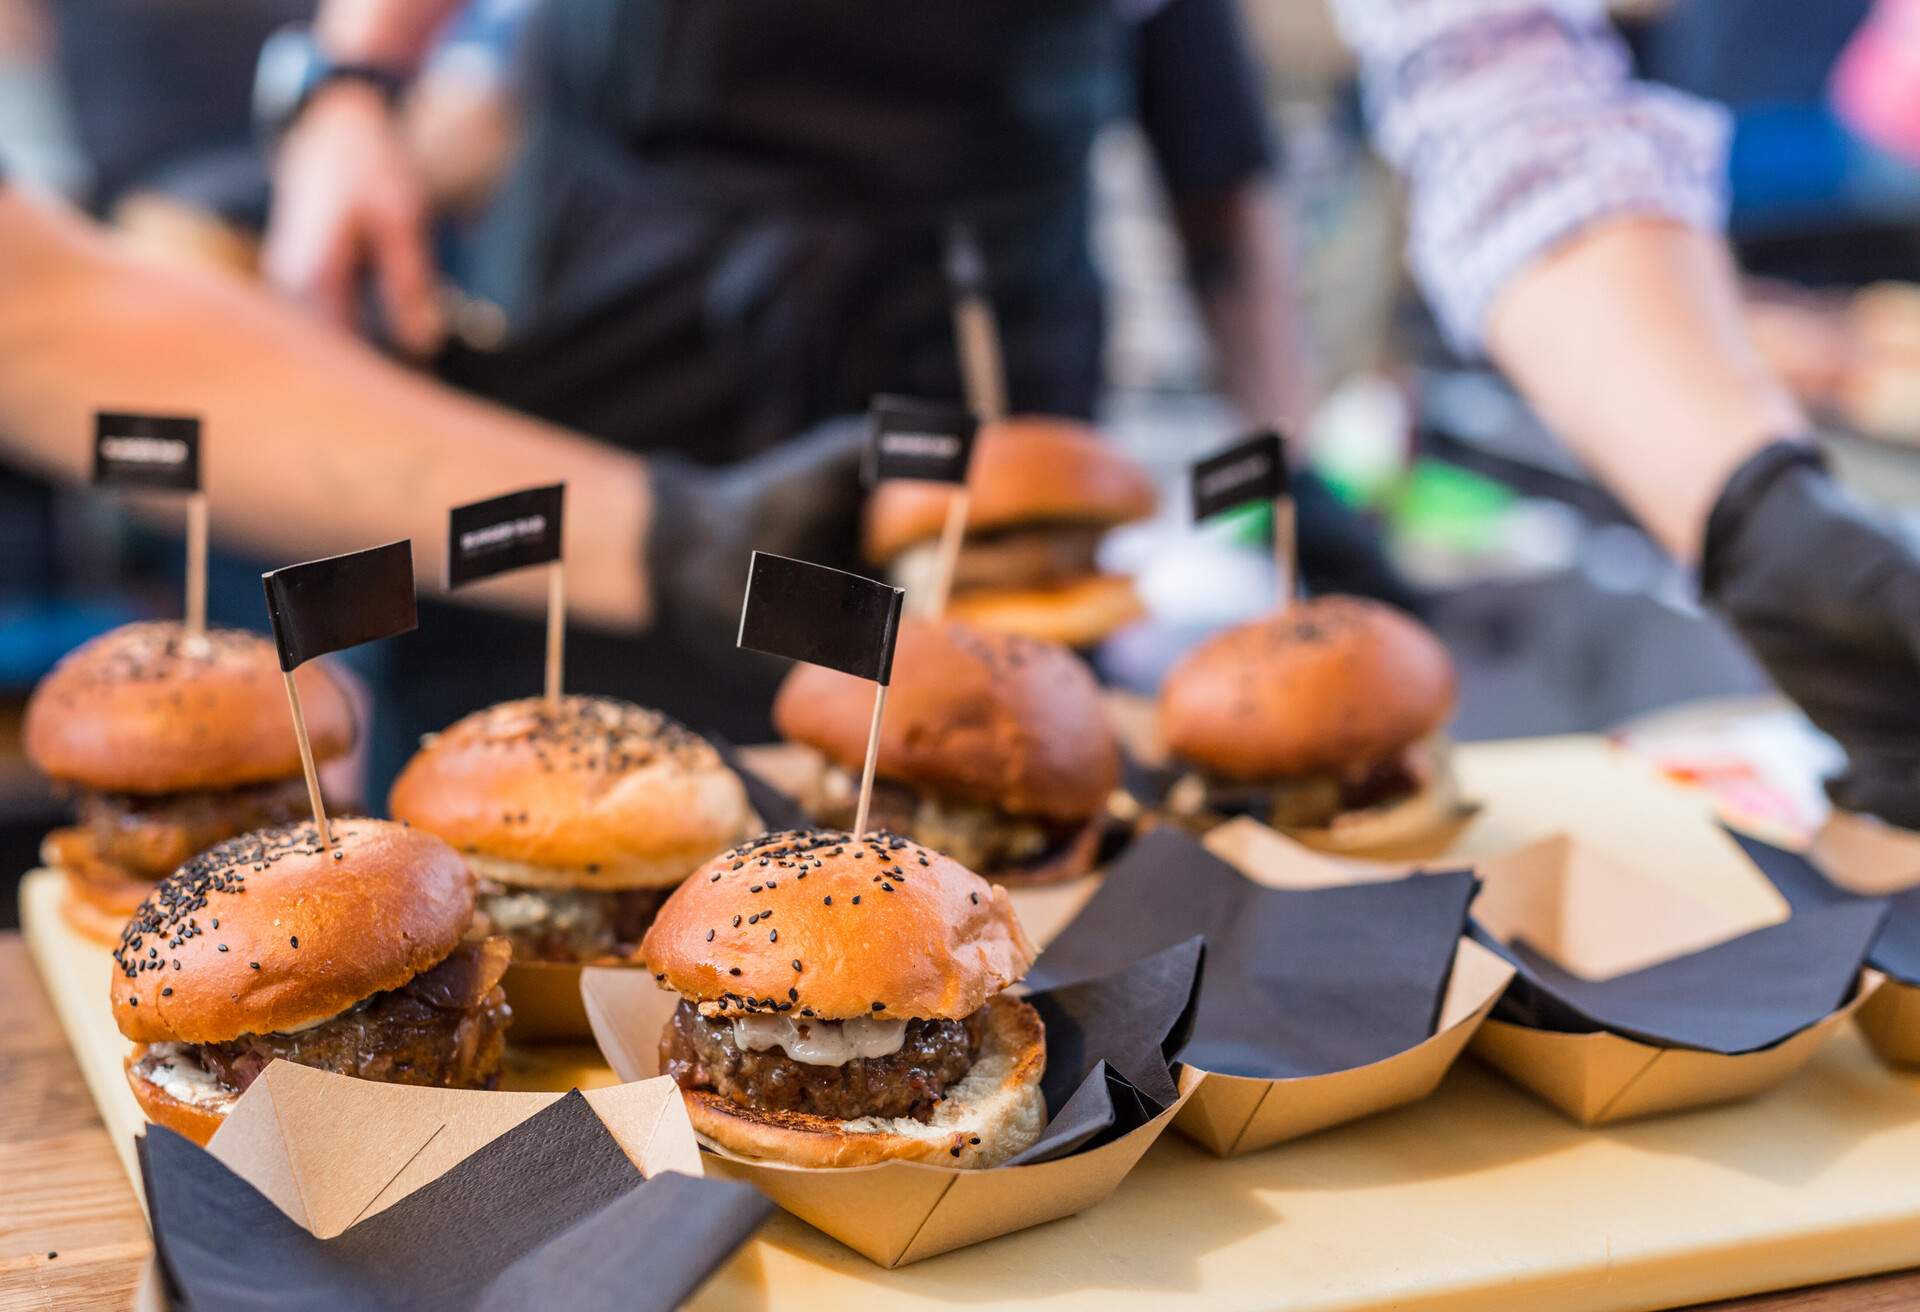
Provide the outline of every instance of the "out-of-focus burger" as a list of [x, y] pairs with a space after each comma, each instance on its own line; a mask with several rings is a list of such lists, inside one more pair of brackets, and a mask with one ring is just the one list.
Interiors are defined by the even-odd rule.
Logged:
[[1250, 814], [1317, 848], [1340, 851], [1387, 851], [1423, 840], [1459, 817], [1460, 808], [1441, 731], [1454, 705], [1455, 673], [1445, 649], [1425, 627], [1390, 607], [1356, 597], [1326, 597], [1294, 604], [1283, 613], [1218, 633], [1189, 654], [1164, 680], [1158, 707], [1161, 736], [1170, 754], [1194, 772], [1174, 787], [1169, 809], [1192, 818]]
[[266, 829], [228, 840], [197, 856], [156, 886], [126, 926], [114, 955], [111, 1006], [121, 1032], [137, 1044], [125, 1067], [134, 1095], [151, 1119], [204, 1144], [235, 1101], [274, 1058], [372, 1080], [452, 1088], [491, 1088], [498, 1076], [509, 1012], [498, 983], [511, 953], [504, 940], [463, 941], [474, 914], [473, 877], [457, 853], [436, 838], [391, 822], [350, 818], [333, 823], [334, 850], [325, 849], [311, 824]]
[[[957, 562], [947, 614], [975, 623], [1086, 648], [1144, 613], [1130, 579], [1100, 572], [1096, 558], [1101, 539], [1111, 527], [1152, 515], [1157, 499], [1146, 470], [1110, 447], [1090, 427], [1064, 418], [1017, 417], [983, 428], [977, 438], [967, 480], [970, 499], [966, 537]], [[895, 585], [923, 591], [931, 580], [951, 492], [942, 485], [909, 481], [884, 482], [867, 503], [866, 550], [872, 562], [886, 567]]]
[[873, 832], [856, 841], [844, 832], [802, 831], [767, 835], [715, 858], [670, 898], [646, 938], [644, 953], [659, 982], [682, 997], [660, 1038], [662, 1069], [680, 1084], [696, 1131], [731, 1153], [807, 1166], [850, 1166], [897, 1158], [971, 1167], [996, 1165], [1033, 1143], [1044, 1124], [1045, 1035], [1036, 1011], [1003, 991], [1023, 976], [1035, 955], [1004, 893], [952, 860], [899, 837]]
[[479, 908], [494, 929], [512, 941], [516, 962], [627, 962], [663, 900], [698, 864], [761, 828], [742, 784], [710, 744], [659, 712], [606, 697], [569, 695], [554, 708], [540, 698], [506, 702], [475, 712], [430, 738], [398, 776], [388, 802], [393, 817], [437, 835], [461, 851], [479, 878]]
[[[1085, 873], [1097, 854], [1108, 799], [1120, 780], [1120, 757], [1093, 675], [1076, 655], [1059, 644], [967, 625], [908, 617], [898, 628], [894, 673], [883, 715], [870, 820], [873, 826], [904, 834], [997, 881], [1035, 882]], [[822, 823], [845, 827], [854, 819], [873, 694], [870, 683], [822, 667], [802, 664], [791, 671], [774, 701], [774, 723], [785, 738], [821, 751], [829, 764], [814, 810]]]
[[[251, 830], [295, 820], [309, 809], [276, 650], [266, 638], [242, 631], [214, 630], [195, 636], [178, 623], [142, 622], [115, 629], [74, 650], [39, 684], [26, 707], [24, 749], [37, 768], [73, 795], [79, 824], [47, 835], [43, 859], [67, 875], [66, 917], [77, 929], [108, 943], [117, 941], [121, 927], [157, 881], [214, 843]], [[317, 663], [297, 675], [313, 753], [321, 761], [346, 752], [355, 736], [351, 708], [343, 692]]]

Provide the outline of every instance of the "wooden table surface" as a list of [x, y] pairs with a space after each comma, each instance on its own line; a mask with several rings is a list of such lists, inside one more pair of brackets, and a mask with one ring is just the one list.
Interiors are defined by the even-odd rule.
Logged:
[[[141, 1212], [81, 1079], [18, 933], [0, 933], [0, 1312], [23, 1312], [27, 1309], [124, 1309], [130, 1306], [150, 1249]], [[1886, 1312], [1920, 1306], [1920, 1274], [1906, 1274], [1713, 1304], [1714, 1312]]]

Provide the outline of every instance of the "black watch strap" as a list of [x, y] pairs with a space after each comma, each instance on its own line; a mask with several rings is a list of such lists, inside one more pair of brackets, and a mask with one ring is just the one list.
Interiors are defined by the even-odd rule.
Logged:
[[409, 81], [407, 74], [396, 68], [366, 63], [333, 60], [320, 48], [308, 28], [297, 23], [276, 31], [262, 47], [256, 71], [253, 106], [257, 129], [267, 141], [275, 141], [290, 128], [322, 89], [336, 82], [350, 81], [373, 87], [388, 105], [395, 103]]

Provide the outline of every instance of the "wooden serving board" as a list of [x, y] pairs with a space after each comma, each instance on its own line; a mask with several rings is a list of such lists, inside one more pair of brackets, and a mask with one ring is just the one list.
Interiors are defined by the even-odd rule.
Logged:
[[[1585, 1131], [1475, 1062], [1460, 1062], [1435, 1096], [1415, 1106], [1245, 1157], [1219, 1160], [1172, 1134], [1162, 1139], [1108, 1201], [1078, 1216], [896, 1270], [883, 1270], [788, 1216], [776, 1216], [702, 1291], [695, 1308], [1032, 1306], [1054, 1309], [1151, 1309], [1202, 1302], [1215, 1312], [1284, 1307], [1296, 1312], [1462, 1312], [1500, 1307], [1542, 1312], [1611, 1312], [1668, 1307], [1920, 1264], [1920, 1078], [1881, 1067], [1850, 1028], [1775, 1093], [1735, 1106]], [[1712, 824], [1708, 799], [1664, 785], [1645, 764], [1591, 738], [1479, 745], [1460, 752], [1466, 786], [1487, 808], [1460, 845], [1478, 854], [1563, 830], [1701, 898], [1754, 915], [1780, 914], [1777, 900]], [[128, 1159], [138, 1115], [119, 1073], [125, 1046], [106, 1013], [106, 954], [73, 938], [58, 917], [58, 881], [37, 873], [22, 886], [23, 923], [47, 987], [108, 1125]], [[575, 1050], [520, 1058], [513, 1079], [523, 1088], [611, 1078]]]

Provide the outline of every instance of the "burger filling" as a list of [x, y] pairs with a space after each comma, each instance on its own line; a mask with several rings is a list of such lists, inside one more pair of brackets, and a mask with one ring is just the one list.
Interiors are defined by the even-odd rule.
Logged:
[[141, 879], [160, 880], [201, 851], [238, 834], [298, 821], [309, 812], [303, 779], [293, 778], [228, 790], [142, 795], [81, 791], [75, 799], [79, 823], [98, 859]]
[[1327, 828], [1344, 814], [1391, 806], [1415, 796], [1434, 775], [1431, 747], [1423, 742], [1392, 758], [1340, 773], [1330, 772], [1258, 782], [1224, 780], [1196, 774], [1184, 778], [1169, 797], [1169, 807], [1177, 814], [1250, 815], [1280, 829]]
[[808, 1113], [831, 1119], [908, 1118], [926, 1122], [949, 1087], [963, 1079], [973, 1064], [984, 1035], [984, 1010], [963, 1020], [823, 1021], [804, 1018], [703, 1016], [693, 1003], [682, 1000], [660, 1039], [662, 1069], [684, 1089], [710, 1091], [746, 1109]]
[[[868, 827], [902, 834], [981, 873], [995, 874], [1043, 864], [1071, 844], [1085, 828], [1087, 821], [1061, 821], [1039, 816], [1016, 816], [990, 806], [927, 795], [897, 781], [875, 780]], [[858, 781], [846, 771], [831, 766], [824, 781], [819, 820], [830, 827], [850, 828], [857, 815]]]
[[[980, 589], [1023, 590], [1055, 587], [1098, 573], [1097, 550], [1106, 530], [1101, 524], [1059, 523], [1023, 526], [968, 536], [957, 560], [952, 585], [955, 590]], [[928, 541], [909, 548], [896, 557], [890, 569], [895, 582], [912, 589], [914, 584], [930, 581], [937, 566], [938, 541]]]
[[208, 1044], [158, 1043], [149, 1046], [134, 1072], [183, 1101], [203, 1106], [222, 1106], [245, 1091], [273, 1059], [280, 1058], [319, 1069], [381, 1082], [451, 1088], [491, 1088], [497, 1080], [510, 1013], [499, 982], [511, 956], [505, 939], [462, 943], [442, 962], [398, 988], [373, 995], [339, 1015], [286, 1032], [242, 1035], [231, 1041]]
[[486, 916], [494, 931], [509, 940], [516, 960], [579, 963], [630, 959], [672, 888], [655, 888], [610, 890], [514, 886], [483, 877], [478, 884], [477, 910]]

